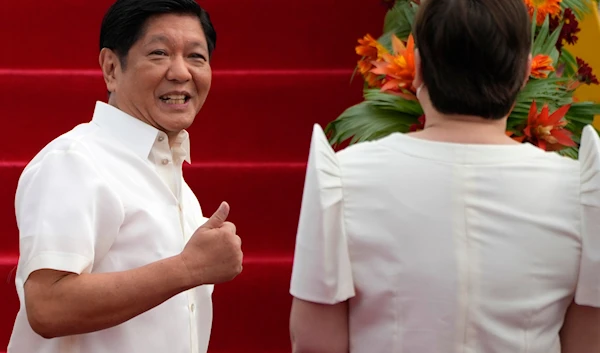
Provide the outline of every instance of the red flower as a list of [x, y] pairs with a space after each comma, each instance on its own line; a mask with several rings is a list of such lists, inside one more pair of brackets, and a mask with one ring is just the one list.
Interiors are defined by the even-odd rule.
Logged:
[[578, 80], [583, 83], [585, 83], [589, 85], [594, 84], [599, 84], [597, 77], [593, 74], [592, 69], [587, 63], [578, 57], [576, 59], [579, 67], [578, 72]]
[[416, 123], [410, 126], [409, 130], [411, 131], [409, 132], [416, 132], [424, 129], [426, 121], [426, 117], [427, 116], [423, 115], [418, 118], [418, 123]]
[[527, 141], [547, 151], [556, 151], [566, 147], [577, 147], [576, 143], [572, 139], [572, 133], [564, 128], [568, 122], [563, 119], [570, 108], [570, 105], [563, 106], [550, 115], [548, 105], [544, 104], [540, 113], [538, 115], [536, 102], [534, 101], [531, 106], [528, 118], [528, 124], [524, 131], [524, 136], [515, 139], [522, 141]]
[[562, 19], [558, 16], [552, 16], [550, 19], [550, 31], [554, 31], [560, 24], [562, 21], [563, 26], [556, 44], [556, 48], [560, 51], [562, 48], [565, 42], [572, 45], [578, 41], [577, 33], [580, 32], [579, 23], [571, 9], [565, 9]]

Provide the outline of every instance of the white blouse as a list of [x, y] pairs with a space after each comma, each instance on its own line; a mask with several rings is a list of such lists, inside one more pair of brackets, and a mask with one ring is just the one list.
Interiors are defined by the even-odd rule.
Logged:
[[543, 151], [530, 144], [512, 145], [468, 145], [426, 141], [402, 134], [393, 134], [378, 141], [361, 143], [334, 154], [320, 126], [314, 126], [297, 239], [290, 293], [295, 297], [316, 303], [333, 304], [350, 300], [350, 352], [355, 353], [508, 353], [560, 353], [559, 331], [567, 308], [574, 298], [578, 304], [600, 307], [600, 139], [591, 126], [585, 128], [579, 162]]

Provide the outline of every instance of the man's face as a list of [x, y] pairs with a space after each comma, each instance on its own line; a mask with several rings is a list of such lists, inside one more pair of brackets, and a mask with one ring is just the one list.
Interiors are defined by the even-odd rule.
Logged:
[[109, 102], [125, 112], [163, 131], [172, 136], [189, 127], [202, 107], [210, 90], [212, 75], [206, 38], [198, 18], [194, 16], [186, 15], [165, 14], [150, 18], [142, 37], [132, 46], [126, 59], [126, 66], [122, 67], [118, 60], [114, 60], [115, 69], [111, 79], [107, 79], [108, 90], [112, 92]]

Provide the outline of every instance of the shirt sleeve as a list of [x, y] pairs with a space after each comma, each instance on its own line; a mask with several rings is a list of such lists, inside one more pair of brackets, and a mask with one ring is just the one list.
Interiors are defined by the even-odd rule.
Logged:
[[20, 239], [20, 262], [18, 275], [24, 282], [34, 270], [51, 269], [79, 274], [91, 272], [95, 260], [103, 257], [113, 243], [123, 219], [123, 208], [117, 196], [110, 188], [87, 156], [75, 150], [57, 150], [49, 152], [26, 168], [20, 179], [16, 195], [15, 207]]
[[313, 131], [308, 162], [302, 203], [296, 242], [290, 292], [294, 297], [311, 302], [325, 304], [334, 304], [342, 302], [355, 295], [348, 245], [343, 218], [343, 195], [341, 173], [335, 153], [331, 148], [320, 126], [315, 125]]
[[576, 304], [596, 307], [600, 307], [600, 139], [593, 127], [587, 126], [583, 131], [580, 153], [581, 183], [582, 227], [581, 231], [582, 237], [582, 247], [580, 268], [575, 298]]

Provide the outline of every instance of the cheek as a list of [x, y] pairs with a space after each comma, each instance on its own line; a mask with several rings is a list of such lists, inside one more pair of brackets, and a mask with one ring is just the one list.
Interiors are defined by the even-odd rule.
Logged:
[[166, 74], [167, 67], [150, 63], [143, 63], [138, 66], [136, 72], [137, 70], [135, 77], [131, 81], [132, 85], [136, 87], [138, 91], [143, 91], [147, 92], [156, 90], [162, 82]]
[[212, 73], [209, 68], [208, 70], [203, 70], [194, 74], [194, 83], [199, 94], [202, 95], [207, 95], [209, 90], [211, 86], [212, 78]]

